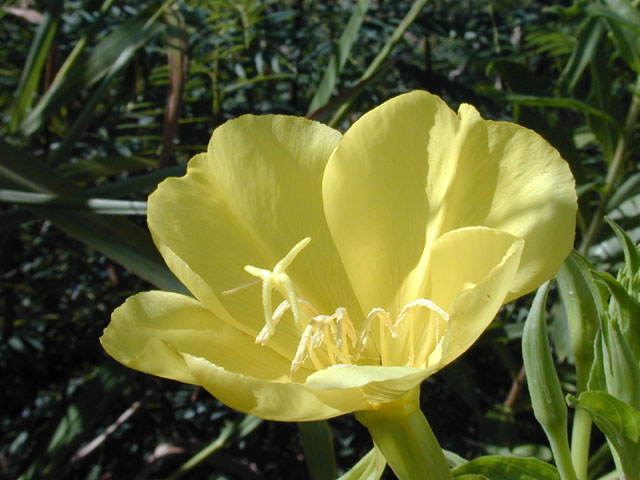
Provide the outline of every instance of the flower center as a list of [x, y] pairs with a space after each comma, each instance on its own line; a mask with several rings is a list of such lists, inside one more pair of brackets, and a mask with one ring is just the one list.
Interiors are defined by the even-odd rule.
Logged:
[[[359, 335], [345, 307], [338, 307], [332, 315], [322, 314], [309, 302], [303, 296], [286, 271], [296, 257], [310, 242], [312, 238], [306, 237], [295, 245], [275, 266], [272, 271], [248, 265], [244, 267], [247, 272], [262, 281], [262, 297], [265, 321], [265, 326], [256, 338], [256, 342], [264, 345], [275, 332], [277, 325], [288, 310], [292, 312], [294, 322], [302, 335], [292, 362], [290, 372], [290, 377], [309, 359], [318, 371], [327, 367], [326, 361], [321, 360], [318, 355], [318, 349], [322, 346], [330, 365], [344, 365], [353, 364], [361, 359], [377, 319], [378, 333], [377, 341], [381, 364], [385, 364], [385, 357], [389, 357], [390, 352], [389, 341], [398, 337], [401, 325], [411, 312], [417, 309], [426, 309], [438, 315], [429, 334], [433, 341], [419, 343], [417, 353], [414, 332], [414, 321], [410, 321], [403, 329], [406, 333], [409, 347], [407, 365], [415, 365], [417, 359], [424, 358], [429, 366], [438, 362], [446, 345], [449, 315], [433, 301], [424, 298], [420, 298], [407, 303], [393, 321], [389, 312], [377, 306], [371, 310], [364, 321]], [[272, 306], [272, 290], [276, 290], [285, 298], [274, 310]], [[428, 348], [430, 352], [421, 351], [421, 346]], [[439, 328], [443, 322], [445, 328]], [[231, 293], [237, 289], [226, 292]]]

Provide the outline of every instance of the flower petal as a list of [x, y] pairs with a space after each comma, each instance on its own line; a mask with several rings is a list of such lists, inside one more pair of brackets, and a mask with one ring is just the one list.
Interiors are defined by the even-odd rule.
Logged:
[[[260, 285], [253, 285], [223, 297], [223, 292], [255, 280], [243, 270], [247, 264], [270, 270], [296, 244], [307, 236], [313, 240], [298, 256], [287, 271], [309, 300], [320, 310], [336, 304], [354, 308], [355, 299], [324, 219], [321, 194], [321, 179], [325, 164], [340, 137], [340, 133], [319, 123], [300, 118], [284, 116], [246, 116], [225, 123], [214, 131], [206, 154], [197, 155], [190, 162], [185, 177], [165, 180], [149, 198], [148, 221], [155, 243], [171, 269], [196, 297], [221, 319], [255, 337], [265, 323]], [[299, 340], [299, 334], [291, 322], [281, 322], [278, 335], [269, 340], [274, 348], [292, 359]], [[274, 308], [283, 298], [274, 293]]]
[[450, 232], [442, 236], [433, 245], [431, 265], [431, 299], [449, 312], [447, 338], [440, 364], [445, 365], [451, 362], [471, 346], [492, 321], [502, 304], [517, 274], [519, 264], [524, 245], [524, 241], [508, 233], [481, 227], [469, 227]]
[[427, 370], [423, 369], [396, 367], [372, 367], [350, 366], [324, 369], [311, 375], [304, 384], [273, 381], [267, 381], [229, 371], [200, 358], [184, 355], [185, 361], [201, 385], [222, 402], [233, 408], [265, 419], [285, 421], [308, 421], [329, 418], [351, 412], [374, 408], [381, 403], [399, 399], [428, 376]]
[[[392, 99], [362, 116], [346, 133], [327, 164], [323, 184], [323, 195], [327, 220], [333, 236], [363, 310], [367, 312], [376, 307], [389, 308], [393, 316], [397, 313], [391, 303], [401, 289], [406, 276], [417, 264], [424, 249], [432, 199], [428, 197], [425, 188], [431, 166], [429, 162], [432, 157], [439, 156], [455, 133], [456, 116], [441, 99], [425, 92], [412, 92]], [[403, 305], [395, 305], [396, 310]]]
[[447, 182], [447, 190], [442, 207], [446, 210], [440, 228], [442, 234], [465, 226], [482, 225], [510, 233], [526, 241], [515, 281], [505, 301], [509, 301], [534, 289], [555, 274], [573, 246], [577, 203], [574, 180], [568, 165], [554, 148], [539, 135], [533, 131], [512, 123], [483, 120], [473, 106], [462, 104], [459, 110], [460, 123], [456, 137], [452, 139], [448, 157], [430, 158], [431, 168], [440, 169], [444, 162], [458, 164]]
[[[184, 354], [201, 357], [226, 369], [268, 380], [287, 378], [291, 362], [268, 347], [256, 344], [254, 338], [220, 320], [195, 299], [180, 294], [156, 291], [150, 291], [128, 298], [124, 304], [114, 311], [111, 321], [100, 340], [107, 353], [126, 366], [148, 373], [192, 384], [200, 384], [184, 360]], [[301, 378], [307, 377], [308, 371], [299, 373]]]

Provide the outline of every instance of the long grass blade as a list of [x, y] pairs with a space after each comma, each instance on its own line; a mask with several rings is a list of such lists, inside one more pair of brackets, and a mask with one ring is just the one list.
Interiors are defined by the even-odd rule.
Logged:
[[323, 106], [329, 101], [338, 79], [339, 75], [345, 64], [349, 53], [358, 36], [358, 33], [368, 10], [371, 4], [371, 0], [359, 0], [339, 40], [335, 53], [331, 58], [328, 66], [325, 70], [323, 75], [308, 109], [308, 113], [314, 112]]

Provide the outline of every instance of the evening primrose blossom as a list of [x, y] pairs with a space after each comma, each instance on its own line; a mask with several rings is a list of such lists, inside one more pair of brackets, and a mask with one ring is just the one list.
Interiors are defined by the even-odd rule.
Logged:
[[501, 305], [535, 289], [554, 274], [573, 246], [576, 200], [573, 176], [558, 152], [537, 134], [516, 124], [483, 120], [474, 108], [463, 103], [456, 114], [439, 98], [421, 90], [393, 98], [359, 118], [343, 136], [334, 129], [301, 117], [244, 115], [215, 129], [206, 152], [190, 160], [185, 177], [166, 179], [148, 199], [148, 223], [155, 243], [169, 267], [194, 297], [156, 290], [132, 296], [116, 310], [100, 341], [108, 354], [133, 369], [201, 386], [232, 408], [268, 419], [291, 421], [323, 419], [350, 412], [375, 411], [413, 395], [422, 381], [467, 350], [491, 322]]

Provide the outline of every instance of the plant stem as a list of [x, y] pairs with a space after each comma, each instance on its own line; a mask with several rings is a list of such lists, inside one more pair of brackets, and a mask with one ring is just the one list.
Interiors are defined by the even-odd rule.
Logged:
[[[615, 151], [605, 182], [604, 188], [601, 197], [581, 245], [579, 250], [582, 254], [586, 254], [587, 250], [594, 242], [598, 234], [607, 210], [607, 204], [614, 191], [615, 185], [620, 175], [624, 162], [626, 156], [627, 142], [630, 135], [640, 114], [640, 97], [632, 92], [632, 98], [630, 107], [623, 127], [619, 133]], [[636, 80], [635, 89], [640, 89], [640, 75]]]
[[369, 410], [356, 413], [356, 418], [367, 427], [376, 445], [384, 455], [391, 468], [400, 480], [453, 480], [452, 475], [443, 452], [425, 417], [419, 407], [419, 386], [401, 400], [390, 405], [386, 405], [377, 410]]
[[591, 417], [587, 411], [583, 409], [576, 409], [572, 428], [571, 449], [571, 455], [574, 468], [577, 476], [579, 480], [587, 480], [587, 469], [589, 457], [589, 450], [592, 421]]

